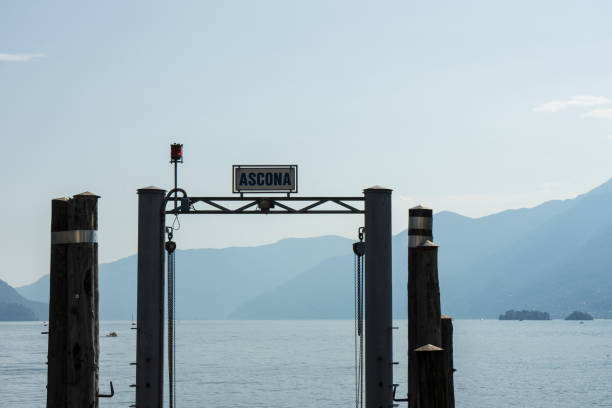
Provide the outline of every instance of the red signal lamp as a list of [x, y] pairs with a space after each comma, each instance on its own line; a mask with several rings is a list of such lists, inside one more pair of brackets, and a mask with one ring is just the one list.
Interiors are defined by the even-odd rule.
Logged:
[[182, 149], [183, 145], [181, 144], [176, 143], [171, 145], [171, 149], [170, 154], [171, 152], [171, 162], [175, 163], [179, 162], [183, 162]]

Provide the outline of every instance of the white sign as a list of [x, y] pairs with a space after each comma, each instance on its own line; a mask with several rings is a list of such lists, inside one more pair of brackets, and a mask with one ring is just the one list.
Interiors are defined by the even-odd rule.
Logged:
[[297, 193], [297, 165], [273, 166], [249, 166], [235, 165], [233, 168], [233, 192], [238, 193], [242, 193], [247, 192], [251, 193], [256, 192], [278, 192]]

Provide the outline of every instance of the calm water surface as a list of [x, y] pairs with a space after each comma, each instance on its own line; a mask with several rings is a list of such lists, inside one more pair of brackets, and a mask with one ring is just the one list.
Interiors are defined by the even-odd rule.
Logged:
[[[180, 321], [177, 326], [177, 406], [181, 408], [222, 407], [311, 408], [354, 406], [353, 321]], [[456, 407], [612, 407], [612, 321], [598, 320], [584, 323], [560, 321], [499, 321], [455, 320]], [[40, 333], [46, 329], [40, 322], [30, 323], [0, 323], [0, 407], [45, 407], [47, 336]], [[113, 330], [119, 334], [117, 338], [100, 337], [101, 353], [100, 374], [101, 392], [108, 392], [108, 381], [112, 379], [116, 393], [113, 399], [101, 399], [100, 407], [127, 407], [134, 402], [134, 390], [128, 386], [134, 383], [135, 367], [128, 364], [135, 360], [135, 334], [129, 322], [102, 322], [101, 336]], [[405, 394], [406, 366], [406, 321], [398, 321], [394, 339], [395, 360], [401, 362], [394, 370], [395, 382], [401, 384], [398, 393]]]

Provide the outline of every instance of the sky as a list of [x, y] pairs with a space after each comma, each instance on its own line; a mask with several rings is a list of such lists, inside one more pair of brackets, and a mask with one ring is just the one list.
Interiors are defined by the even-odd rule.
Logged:
[[[300, 196], [355, 196], [373, 184], [393, 188], [393, 233], [406, 229], [408, 208], [420, 204], [477, 218], [509, 208], [531, 207], [548, 200], [572, 198], [608, 180], [612, 174], [612, 2], [598, 1], [365, 1], [128, 1], [98, 1], [4, 1], [0, 7], [0, 133], [3, 155], [0, 168], [5, 199], [0, 201], [3, 225], [0, 237], [0, 278], [15, 286], [31, 283], [49, 271], [50, 199], [90, 191], [99, 195], [100, 263], [135, 254], [137, 241], [137, 189], [149, 185], [172, 188], [172, 168], [169, 163], [169, 143], [183, 142], [185, 162], [179, 168], [179, 185], [193, 196], [230, 196], [232, 164], [299, 164]], [[285, 238], [336, 234], [355, 238], [362, 219], [358, 216], [183, 216], [175, 238], [180, 249], [190, 248], [259, 245]]]

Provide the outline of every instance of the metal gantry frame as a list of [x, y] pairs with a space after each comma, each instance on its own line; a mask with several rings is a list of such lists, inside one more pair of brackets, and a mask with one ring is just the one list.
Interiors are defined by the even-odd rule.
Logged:
[[[176, 210], [165, 210], [166, 215], [185, 214], [309, 214], [364, 214], [364, 209], [357, 208], [353, 203], [358, 202], [364, 202], [364, 197], [294, 197], [187, 197], [177, 198], [178, 205]], [[336, 208], [330, 209], [320, 209], [324, 204], [331, 204]], [[198, 209], [194, 208], [198, 204], [204, 204], [208, 208]], [[175, 201], [175, 197], [167, 197], [168, 201]], [[234, 205], [240, 203], [238, 207]]]
[[[184, 190], [175, 188], [169, 192], [157, 187], [139, 188], [138, 235], [137, 352], [136, 373], [136, 408], [162, 408], [163, 394], [164, 270], [165, 215], [198, 214], [221, 215], [219, 214], [363, 214], [366, 238], [365, 263], [365, 395], [366, 408], [393, 408], [392, 306], [391, 189], [376, 186], [364, 190], [361, 197], [284, 197], [272, 196], [188, 197]], [[165, 209], [169, 201], [177, 204], [170, 210]]]

